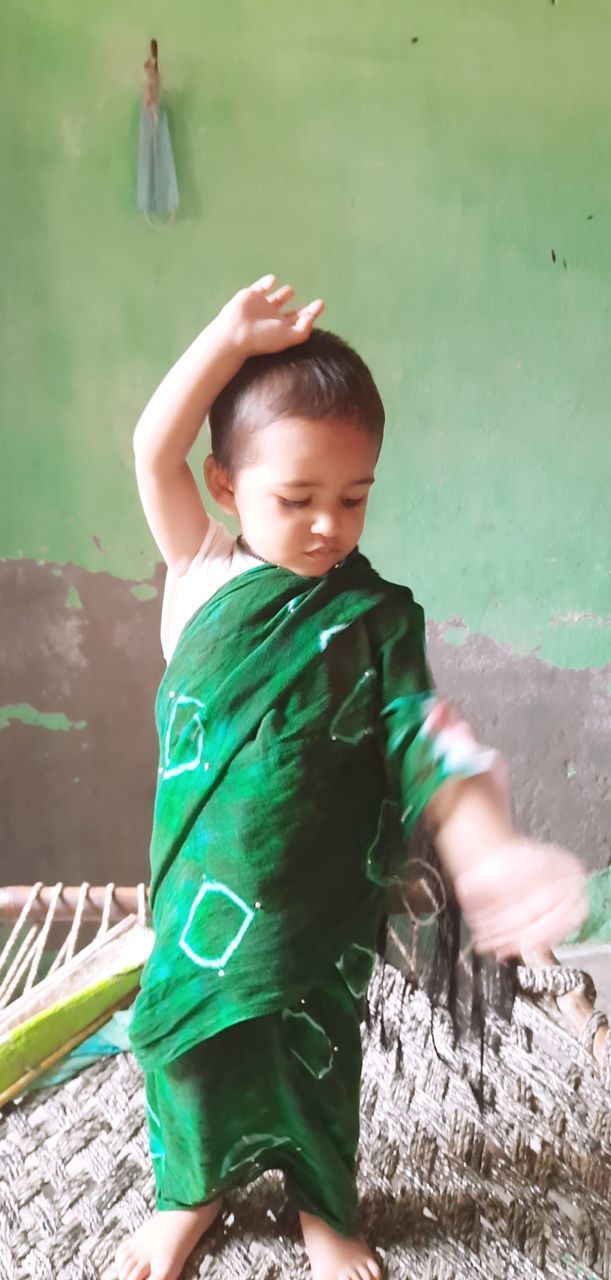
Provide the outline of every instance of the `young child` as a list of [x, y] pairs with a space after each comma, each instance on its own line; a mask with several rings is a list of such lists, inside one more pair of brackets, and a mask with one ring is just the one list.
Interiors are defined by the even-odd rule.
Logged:
[[[432, 691], [426, 660], [423, 615], [408, 589], [383, 581], [357, 549], [383, 435], [384, 409], [370, 373], [357, 354], [335, 336], [313, 328], [324, 303], [283, 311], [294, 292], [268, 276], [235, 295], [164, 379], [136, 426], [136, 475], [144, 510], [168, 569], [162, 619], [162, 645], [169, 664], [157, 700], [160, 761], [151, 855], [155, 944], [135, 1007], [131, 1041], [144, 1071], [158, 1211], [117, 1253], [119, 1280], [176, 1280], [191, 1249], [216, 1218], [225, 1192], [272, 1168], [282, 1170], [301, 1222], [314, 1280], [375, 1280], [382, 1274], [373, 1254], [355, 1232], [361, 1017], [387, 885], [407, 863], [407, 836], [424, 808], [477, 949], [505, 958], [567, 936], [583, 916], [583, 874], [572, 854], [517, 837], [490, 774], [491, 755], [457, 727]], [[206, 513], [186, 459], [209, 413], [212, 451], [205, 464], [206, 485], [220, 509], [240, 521], [237, 539]]]

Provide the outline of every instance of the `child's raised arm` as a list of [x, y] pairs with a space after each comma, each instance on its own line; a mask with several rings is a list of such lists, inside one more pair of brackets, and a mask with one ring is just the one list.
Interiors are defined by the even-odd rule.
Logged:
[[279, 309], [294, 296], [289, 285], [275, 289], [275, 277], [269, 274], [234, 296], [206, 329], [199, 335], [162, 381], [140, 418], [133, 437], [138, 486], [143, 508], [154, 538], [166, 563], [177, 575], [185, 572], [201, 545], [209, 520], [187, 459], [213, 402], [249, 356], [280, 350], [305, 341], [324, 305], [319, 299], [297, 310], [283, 312]]

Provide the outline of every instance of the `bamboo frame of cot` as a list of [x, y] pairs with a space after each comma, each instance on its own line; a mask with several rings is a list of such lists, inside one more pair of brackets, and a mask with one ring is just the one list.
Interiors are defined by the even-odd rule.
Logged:
[[[143, 927], [149, 918], [148, 889], [143, 883], [133, 886], [118, 886], [113, 883], [94, 886], [85, 881], [80, 885], [64, 885], [61, 881], [52, 886], [38, 882], [33, 885], [0, 886], [0, 922], [14, 922], [14, 926], [0, 956], [0, 1011], [10, 1004], [11, 997], [28, 969], [23, 995], [35, 986], [46, 942], [52, 925], [69, 922], [71, 928], [48, 973], [56, 971], [75, 957], [80, 927], [85, 922], [100, 922], [94, 944], [105, 940], [112, 928], [135, 918]], [[592, 1055], [600, 1068], [606, 1052], [609, 1031], [604, 1018], [596, 1013], [593, 1002], [584, 990], [569, 990], [555, 996], [555, 1004], [572, 1032], [580, 1039], [594, 1017], [601, 1021], [590, 1041]], [[388, 907], [392, 913], [427, 914], [431, 909], [431, 890], [424, 880], [415, 880], [394, 893]], [[540, 951], [523, 957], [524, 964], [545, 971], [562, 969], [552, 951]], [[54, 1062], [99, 1027], [114, 1012], [114, 1008], [54, 1056]], [[2, 972], [16, 946], [17, 950], [4, 977]], [[400, 940], [393, 929], [393, 939], [401, 952]], [[21, 943], [17, 944], [18, 935], [27, 929]], [[48, 1060], [41, 1069], [53, 1064]]]
[[[61, 1040], [28, 1062], [26, 1053], [18, 1071], [19, 1078], [4, 1077], [0, 1090], [0, 1107], [13, 1099], [36, 1078], [97, 1031], [117, 1012], [133, 1000], [148, 950], [146, 887], [141, 884], [130, 889], [127, 897], [112, 882], [104, 886], [65, 886], [60, 882], [48, 887], [39, 882], [33, 885], [0, 887], [0, 923], [14, 923], [0, 954], [0, 1047], [9, 1045], [17, 1029], [28, 1026], [71, 1001], [89, 998], [100, 982], [109, 984], [105, 999], [82, 1005], [83, 1023], [71, 1036], [61, 1032]], [[54, 925], [69, 923], [69, 928], [50, 966], [41, 974], [45, 948]], [[82, 924], [93, 921], [98, 926], [93, 940], [85, 945], [81, 937]]]

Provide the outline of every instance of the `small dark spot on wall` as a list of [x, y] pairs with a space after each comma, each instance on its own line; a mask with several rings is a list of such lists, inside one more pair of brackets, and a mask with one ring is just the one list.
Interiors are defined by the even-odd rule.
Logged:
[[555, 251], [552, 247], [551, 254], [551, 256], [553, 263], [556, 263], [556, 259], [557, 260]]
[[563, 258], [563, 266], [566, 271], [567, 268], [567, 262], [565, 258]]
[[411, 42], [414, 45], [418, 43], [419, 41], [419, 37], [415, 36], [416, 37], [412, 37]]
[[105, 549], [98, 535], [92, 535], [92, 539], [97, 549], [100, 553], [105, 554]]
[[594, 215], [592, 214], [591, 214], [587, 216], [587, 219], [588, 221], [593, 219]]

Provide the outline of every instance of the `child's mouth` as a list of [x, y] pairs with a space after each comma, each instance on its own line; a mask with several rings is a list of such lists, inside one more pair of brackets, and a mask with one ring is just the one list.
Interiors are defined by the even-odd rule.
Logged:
[[315, 560], [338, 559], [340, 555], [339, 548], [319, 547], [306, 552], [305, 554], [310, 558]]

